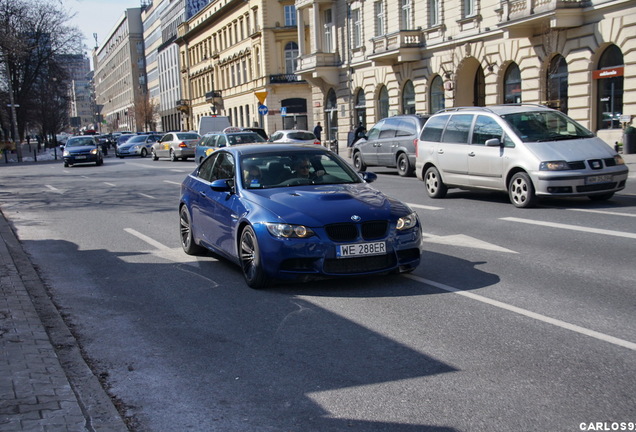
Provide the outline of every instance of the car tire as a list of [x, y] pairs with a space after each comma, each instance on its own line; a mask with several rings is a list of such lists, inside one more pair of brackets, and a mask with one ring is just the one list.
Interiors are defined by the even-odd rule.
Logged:
[[192, 223], [190, 213], [186, 205], [182, 205], [179, 214], [180, 223], [179, 224], [179, 228], [181, 245], [185, 253], [189, 255], [198, 255], [204, 252], [204, 248], [195, 243], [192, 232]]
[[157, 161], [159, 158], [156, 153], [154, 149], [152, 149], [151, 152], [152, 157], [153, 161]]
[[519, 172], [514, 174], [508, 186], [509, 197], [512, 204], [518, 208], [528, 208], [536, 205], [537, 199], [534, 187], [529, 175], [525, 172]]
[[411, 165], [407, 154], [401, 153], [397, 159], [397, 164], [398, 174], [403, 177], [413, 176], [414, 169]]
[[96, 163], [96, 166], [100, 166], [103, 165], [103, 159], [99, 159]]
[[267, 286], [269, 282], [265, 274], [263, 269], [258, 241], [255, 233], [252, 227], [248, 225], [242, 230], [239, 243], [239, 259], [242, 271], [247, 285], [255, 289], [261, 289]]
[[68, 162], [64, 162], [64, 167], [69, 167], [69, 163]]
[[431, 165], [426, 171], [424, 176], [424, 180], [427, 193], [431, 198], [443, 198], [446, 196], [448, 189], [442, 180], [441, 176], [437, 168]]
[[360, 151], [357, 151], [353, 153], [353, 165], [356, 170], [360, 172], [362, 172], [366, 171], [366, 166], [363, 161], [361, 156]]
[[173, 150], [171, 148], [170, 152], [169, 157], [170, 155], [170, 159], [173, 163], [174, 162], [178, 161], [178, 159], [175, 154]]
[[141, 157], [144, 158], [147, 156], [147, 151], [144, 147], [141, 151]]

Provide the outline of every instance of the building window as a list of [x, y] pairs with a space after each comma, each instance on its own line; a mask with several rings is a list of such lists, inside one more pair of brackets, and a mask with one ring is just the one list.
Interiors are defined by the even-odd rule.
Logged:
[[385, 11], [384, 4], [383, 0], [374, 2], [374, 9], [376, 18], [375, 19], [375, 36], [381, 36], [385, 34]]
[[323, 52], [329, 53], [333, 52], [333, 26], [334, 28], [332, 13], [332, 9], [326, 9], [324, 12], [324, 41]]
[[507, 69], [504, 78], [504, 103], [522, 103], [521, 92], [521, 83], [520, 70], [516, 63], [512, 63]]
[[445, 108], [445, 98], [443, 85], [443, 81], [441, 76], [437, 75], [432, 81], [430, 87], [430, 113], [434, 113], [441, 110]]
[[378, 116], [377, 120], [388, 117], [389, 115], [389, 97], [387, 87], [383, 85], [379, 92], [378, 97]]
[[567, 64], [564, 57], [560, 55], [556, 55], [550, 62], [549, 68], [547, 72], [547, 105], [552, 108], [557, 109], [567, 114], [568, 88], [568, 73]]
[[338, 121], [337, 100], [335, 92], [333, 88], [328, 91], [326, 100], [325, 109], [325, 115], [327, 119], [327, 140], [336, 140], [338, 137]]
[[438, 26], [440, 23], [440, 0], [429, 0], [429, 26], [431, 27]]
[[474, 86], [474, 106], [485, 106], [485, 78], [483, 69], [480, 65], [475, 73]]
[[355, 101], [355, 113], [356, 117], [355, 126], [361, 124], [366, 127], [366, 98], [363, 90], [361, 88], [357, 93]]
[[299, 54], [297, 42], [290, 42], [285, 45], [285, 73], [289, 74], [293, 74], [297, 69], [298, 58]]
[[413, 82], [410, 80], [408, 80], [405, 85], [403, 90], [402, 99], [403, 114], [416, 114], [415, 105], [415, 92]]
[[353, 9], [351, 12], [352, 44], [353, 48], [358, 48], [362, 46], [362, 30], [361, 9]]
[[284, 6], [285, 26], [289, 27], [292, 26], [296, 26], [297, 22], [296, 18], [296, 10], [294, 5], [286, 5], [288, 6]]
[[477, 0], [463, 0], [464, 16], [465, 17], [471, 17], [475, 15], [476, 13], [476, 8], [475, 1]]
[[623, 111], [623, 102], [624, 80], [623, 72], [624, 64], [623, 55], [620, 49], [615, 45], [610, 45], [603, 53], [600, 58], [597, 70], [594, 75], [598, 82], [598, 102], [597, 107], [598, 129], [616, 129], [621, 128], [620, 117]]
[[401, 30], [409, 30], [413, 29], [412, 8], [412, 0], [401, 0]]

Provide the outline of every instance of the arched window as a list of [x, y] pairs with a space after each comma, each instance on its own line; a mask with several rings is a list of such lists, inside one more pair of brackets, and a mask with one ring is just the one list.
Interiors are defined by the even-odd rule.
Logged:
[[286, 74], [292, 74], [296, 71], [299, 53], [298, 46], [296, 42], [290, 42], [285, 45], [285, 51], [284, 49], [285, 57], [285, 70]]
[[483, 69], [480, 64], [475, 74], [474, 87], [474, 99], [473, 101], [475, 106], [485, 106], [485, 78]]
[[568, 71], [567, 64], [564, 57], [560, 55], [557, 55], [551, 59], [547, 74], [547, 105], [552, 108], [557, 109], [567, 114], [568, 106]]
[[355, 106], [355, 114], [356, 116], [355, 125], [362, 124], [366, 127], [366, 98], [363, 90], [361, 89], [356, 93]]
[[623, 55], [620, 49], [615, 45], [610, 45], [603, 53], [600, 58], [597, 71], [595, 71], [594, 76], [598, 82], [598, 100], [597, 109], [598, 129], [616, 129], [621, 128], [620, 117], [623, 111], [623, 89], [624, 83], [623, 70], [624, 64]]
[[415, 109], [415, 92], [413, 82], [410, 80], [408, 80], [405, 85], [403, 90], [402, 99], [403, 114], [415, 114], [416, 110]]
[[506, 71], [504, 78], [504, 103], [522, 103], [521, 92], [521, 81], [520, 72], [519, 68], [516, 63], [512, 63]]
[[388, 117], [389, 113], [389, 97], [387, 88], [383, 85], [378, 95], [378, 116], [376, 119], [376, 121], [380, 119]]
[[429, 111], [431, 114], [436, 112], [445, 108], [445, 98], [443, 85], [443, 81], [441, 76], [437, 75], [431, 82], [430, 87], [430, 102]]
[[327, 139], [332, 140], [337, 139], [338, 126], [337, 105], [337, 101], [336, 94], [334, 89], [330, 89], [327, 94], [326, 102], [325, 107], [325, 112], [327, 119]]

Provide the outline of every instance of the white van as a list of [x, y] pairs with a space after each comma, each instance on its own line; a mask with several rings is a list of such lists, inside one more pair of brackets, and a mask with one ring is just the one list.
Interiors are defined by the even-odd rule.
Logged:
[[593, 200], [606, 200], [625, 187], [628, 171], [623, 159], [616, 151], [589, 131], [561, 112], [546, 107], [524, 104], [484, 107], [461, 107], [448, 109], [434, 114], [425, 124], [417, 145], [416, 176], [425, 182], [426, 191], [431, 198], [443, 198], [449, 188], [499, 190], [508, 192], [511, 202], [517, 207], [532, 207], [540, 196], [587, 196]]
[[200, 118], [198, 129], [198, 132], [200, 136], [213, 132], [221, 132], [226, 128], [231, 126], [228, 116], [204, 116]]

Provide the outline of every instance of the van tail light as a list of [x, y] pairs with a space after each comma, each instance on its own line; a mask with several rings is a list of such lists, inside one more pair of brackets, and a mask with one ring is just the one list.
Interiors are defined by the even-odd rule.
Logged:
[[417, 158], [418, 155], [418, 140], [417, 138], [415, 139], [414, 140], [415, 154]]
[[185, 142], [181, 142], [179, 145], [180, 148], [186, 148], [188, 147], [186, 143]]

